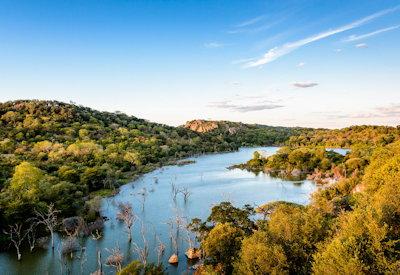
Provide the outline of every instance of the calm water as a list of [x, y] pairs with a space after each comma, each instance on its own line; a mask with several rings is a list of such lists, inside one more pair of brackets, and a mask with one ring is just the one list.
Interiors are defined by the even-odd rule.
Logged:
[[[86, 253], [76, 252], [73, 260], [67, 258], [62, 265], [57, 251], [38, 249], [32, 253], [24, 251], [21, 262], [17, 261], [14, 251], [0, 254], [0, 274], [89, 274], [97, 269], [96, 253], [100, 249], [104, 262], [109, 254], [108, 249], [119, 246], [125, 257], [125, 264], [138, 257], [132, 246], [127, 241], [127, 235], [122, 224], [116, 220], [117, 206], [119, 202], [129, 202], [133, 205], [135, 213], [138, 217], [133, 228], [133, 241], [142, 247], [141, 227], [144, 223], [146, 230], [146, 240], [150, 247], [149, 256], [149, 261], [157, 261], [157, 255], [155, 248], [157, 242], [156, 235], [166, 246], [163, 262], [168, 274], [180, 274], [186, 270], [191, 270], [184, 254], [187, 246], [186, 236], [185, 232], [180, 233], [181, 238], [178, 245], [180, 263], [176, 266], [169, 265], [167, 261], [173, 250], [169, 236], [170, 231], [167, 222], [178, 214], [186, 220], [196, 217], [205, 219], [209, 214], [212, 206], [222, 201], [230, 201], [236, 206], [241, 206], [245, 204], [258, 205], [275, 200], [284, 200], [304, 204], [308, 203], [309, 195], [317, 188], [311, 181], [292, 182], [270, 177], [262, 173], [258, 175], [237, 169], [233, 170], [225, 169], [231, 165], [241, 163], [250, 159], [255, 150], [263, 150], [265, 154], [272, 154], [278, 149], [274, 147], [262, 147], [260, 148], [242, 148], [238, 152], [208, 155], [192, 158], [197, 162], [184, 166], [172, 166], [159, 169], [131, 183], [124, 185], [116, 196], [105, 199], [102, 204], [102, 213], [110, 219], [105, 224], [103, 239], [95, 241], [91, 237], [81, 241], [81, 246], [85, 248]], [[181, 193], [177, 197], [174, 203], [171, 186], [172, 183], [179, 188], [187, 187], [191, 194], [186, 204]], [[111, 274], [115, 273], [113, 268], [104, 266], [105, 274]], [[143, 205], [143, 196], [139, 193], [146, 193]], [[57, 245], [61, 240], [57, 238]]]

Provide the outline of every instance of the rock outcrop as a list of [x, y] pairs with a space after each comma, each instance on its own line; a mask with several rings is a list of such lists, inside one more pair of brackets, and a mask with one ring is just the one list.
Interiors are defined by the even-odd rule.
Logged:
[[217, 122], [216, 121], [198, 120], [193, 120], [187, 122], [184, 127], [193, 131], [204, 133], [209, 132], [219, 127]]

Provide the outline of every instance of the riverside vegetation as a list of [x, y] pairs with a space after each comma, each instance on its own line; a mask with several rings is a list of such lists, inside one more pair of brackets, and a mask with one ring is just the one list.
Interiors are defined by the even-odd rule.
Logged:
[[[52, 101], [16, 101], [1, 104], [0, 157], [0, 202], [1, 236], [3, 245], [10, 243], [21, 257], [19, 249], [24, 243], [34, 249], [36, 236], [63, 230], [67, 237], [61, 252], [66, 254], [74, 252], [77, 234], [98, 236], [102, 221], [99, 213], [100, 197], [114, 192], [119, 185], [136, 176], [190, 155], [213, 152], [235, 150], [241, 146], [287, 144], [276, 155], [266, 158], [256, 153], [254, 159], [242, 167], [256, 171], [285, 171], [291, 174], [295, 170], [307, 175], [324, 174], [321, 178], [341, 175], [335, 181], [314, 193], [310, 204], [306, 206], [285, 202], [271, 202], [255, 208], [247, 205], [239, 209], [227, 201], [214, 206], [207, 220], [194, 219], [185, 228], [194, 232], [200, 246], [192, 249], [203, 258], [195, 273], [208, 274], [395, 274], [400, 272], [399, 244], [400, 228], [400, 189], [398, 184], [400, 159], [399, 128], [388, 127], [359, 126], [336, 130], [273, 127], [227, 122], [213, 122], [197, 131], [181, 127], [169, 127], [117, 113], [100, 112], [84, 107]], [[134, 246], [139, 258], [124, 268], [120, 265], [123, 257], [117, 247], [110, 249], [106, 264], [114, 266], [119, 274], [163, 274], [163, 268], [157, 263], [148, 263], [146, 259], [149, 247]], [[136, 219], [129, 205], [120, 205], [119, 220], [124, 223], [130, 240], [130, 228]], [[325, 146], [350, 148], [350, 153], [344, 156], [325, 150]], [[157, 249], [162, 253], [162, 244]]]
[[[400, 184], [400, 152], [399, 129], [391, 127], [375, 127], [359, 126], [333, 132], [317, 130], [308, 137], [291, 137], [289, 144], [270, 157], [263, 157], [256, 152], [253, 159], [235, 167], [260, 172], [285, 171], [281, 174], [286, 175], [296, 169], [309, 175], [323, 172], [329, 174], [337, 172], [340, 176], [314, 193], [310, 205], [304, 206], [280, 201], [267, 203], [254, 209], [248, 206], [239, 209], [226, 202], [214, 207], [207, 221], [193, 220], [194, 229], [198, 234], [204, 254], [205, 264], [198, 270], [198, 274], [386, 274], [400, 274]], [[345, 157], [315, 146], [319, 142], [332, 146], [345, 145], [350, 147], [350, 151]], [[255, 220], [251, 218], [255, 213], [259, 214]], [[365, 139], [366, 133], [371, 138]]]
[[[100, 201], [101, 196], [113, 194], [120, 185], [140, 175], [163, 165], [173, 164], [184, 165], [179, 159], [198, 154], [236, 150], [242, 146], [271, 145], [281, 145], [294, 134], [305, 133], [311, 129], [276, 127], [272, 127], [229, 122], [214, 122], [213, 132], [199, 132], [183, 127], [174, 127], [153, 123], [117, 112], [113, 113], [101, 112], [85, 107], [53, 101], [20, 100], [0, 104], [0, 247], [4, 248], [10, 238], [3, 233], [10, 225], [19, 224], [23, 227], [21, 232], [29, 227], [29, 219], [36, 217], [36, 212], [46, 212], [50, 204], [56, 210], [59, 218], [78, 216], [88, 223], [98, 222]], [[44, 232], [42, 225], [39, 231]]]

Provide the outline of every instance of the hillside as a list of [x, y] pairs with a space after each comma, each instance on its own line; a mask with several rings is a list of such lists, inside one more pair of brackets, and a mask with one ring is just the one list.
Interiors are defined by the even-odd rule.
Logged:
[[319, 145], [337, 147], [348, 148], [356, 144], [361, 144], [374, 146], [385, 145], [389, 144], [400, 139], [400, 126], [395, 127], [383, 126], [377, 126], [362, 125], [358, 126], [353, 126], [345, 128], [329, 130], [323, 129], [317, 129], [314, 131], [305, 132], [297, 136], [290, 137], [289, 144], [293, 146], [315, 145]]
[[53, 202], [63, 216], [80, 214], [89, 220], [95, 219], [98, 214], [98, 195], [109, 194], [120, 185], [135, 176], [184, 157], [202, 153], [237, 150], [239, 146], [273, 145], [282, 144], [293, 134], [306, 131], [298, 128], [285, 128], [253, 126], [242, 124], [233, 132], [227, 132], [219, 127], [216, 131], [201, 133], [182, 127], [172, 127], [147, 121], [120, 113], [101, 112], [85, 107], [53, 101], [20, 100], [0, 104], [0, 218], [3, 224], [18, 221], [22, 221], [31, 216], [32, 209], [43, 207]]
[[264, 145], [281, 145], [286, 143], [291, 136], [306, 135], [310, 134], [315, 130], [310, 128], [292, 127], [278, 127], [254, 124], [247, 124], [239, 122], [203, 120], [193, 120], [187, 122], [183, 127], [199, 133], [201, 133], [213, 136], [223, 136], [225, 140], [233, 142], [241, 146]]

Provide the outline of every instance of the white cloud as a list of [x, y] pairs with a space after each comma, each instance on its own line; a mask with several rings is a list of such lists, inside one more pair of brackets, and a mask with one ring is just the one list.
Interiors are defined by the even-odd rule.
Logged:
[[342, 49], [338, 48], [339, 49], [334, 49], [334, 51], [338, 53], [342, 51]]
[[280, 108], [284, 106], [273, 103], [262, 103], [256, 104], [258, 103], [250, 104], [235, 104], [228, 100], [229, 101], [214, 102], [209, 105], [211, 107], [223, 109], [227, 109], [243, 113], [255, 111], [267, 110]]
[[255, 17], [248, 20], [242, 22], [236, 25], [235, 27], [240, 28], [252, 25], [259, 22], [260, 21], [266, 16], [264, 15], [256, 17]]
[[210, 107], [229, 110], [243, 113], [255, 111], [268, 110], [280, 108], [285, 107], [278, 103], [282, 100], [271, 100], [271, 97], [267, 95], [263, 95], [236, 95], [234, 98], [215, 102], [210, 103], [208, 106]]
[[225, 44], [218, 42], [207, 42], [209, 43], [205, 43], [204, 46], [206, 48], [212, 49], [213, 48], [221, 48], [225, 46], [227, 44]]
[[335, 119], [360, 119], [381, 118], [396, 118], [400, 116], [400, 104], [390, 104], [392, 105], [377, 107], [372, 110], [373, 111], [362, 113], [345, 114], [337, 115], [328, 115], [328, 117]]
[[305, 62], [301, 62], [297, 64], [296, 67], [304, 67], [306, 63]]
[[368, 38], [379, 34], [382, 33], [400, 28], [400, 25], [395, 25], [397, 26], [393, 26], [381, 29], [368, 33], [361, 35], [351, 35], [346, 39], [343, 41], [348, 42], [356, 41]]
[[234, 60], [230, 63], [234, 65], [237, 64], [242, 64], [256, 59], [254, 58], [246, 58], [242, 59]]
[[358, 43], [360, 44], [356, 44], [355, 47], [358, 48], [368, 48], [368, 45], [365, 43]]
[[244, 65], [245, 68], [254, 67], [258, 67], [271, 62], [301, 47], [311, 43], [331, 36], [363, 25], [375, 19], [397, 10], [400, 8], [400, 6], [398, 6], [390, 9], [386, 9], [363, 18], [346, 25], [330, 30], [309, 37], [293, 42], [287, 43], [281, 46], [272, 48], [260, 58], [254, 61], [250, 61]]
[[296, 82], [292, 84], [294, 86], [298, 88], [309, 88], [314, 87], [318, 85], [318, 83], [312, 82]]

